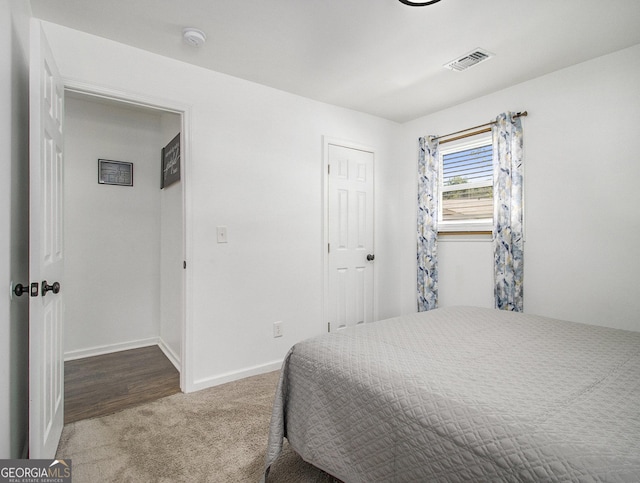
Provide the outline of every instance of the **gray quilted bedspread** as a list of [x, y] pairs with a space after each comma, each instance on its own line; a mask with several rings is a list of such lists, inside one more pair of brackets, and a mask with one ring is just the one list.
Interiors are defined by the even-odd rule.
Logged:
[[284, 362], [274, 404], [266, 460], [267, 471], [282, 449], [283, 436], [302, 458], [345, 482], [568, 481], [640, 482], [640, 333], [580, 324], [529, 315], [467, 307], [454, 307], [390, 319], [313, 338], [294, 345]]

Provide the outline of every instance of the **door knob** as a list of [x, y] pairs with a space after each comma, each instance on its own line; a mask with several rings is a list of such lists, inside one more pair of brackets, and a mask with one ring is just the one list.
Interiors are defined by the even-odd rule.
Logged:
[[29, 291], [29, 287], [27, 286], [25, 286], [19, 283], [20, 284], [15, 285], [13, 291], [16, 296], [20, 296]]
[[48, 285], [46, 280], [42, 282], [41, 289], [42, 296], [45, 296], [48, 291], [52, 291], [55, 294], [59, 293], [60, 289], [60, 285], [59, 282], [55, 282], [51, 285]]
[[366, 258], [369, 261], [373, 261], [375, 259], [375, 255], [373, 254], [368, 254]]

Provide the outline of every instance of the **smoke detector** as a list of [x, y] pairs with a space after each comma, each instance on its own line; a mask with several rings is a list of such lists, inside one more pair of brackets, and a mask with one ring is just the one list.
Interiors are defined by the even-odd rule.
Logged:
[[183, 38], [186, 43], [194, 47], [199, 47], [204, 44], [206, 40], [206, 36], [204, 32], [198, 29], [192, 28], [184, 28], [183, 31]]
[[477, 48], [452, 61], [448, 62], [444, 67], [454, 71], [463, 71], [489, 59], [495, 55], [483, 49]]

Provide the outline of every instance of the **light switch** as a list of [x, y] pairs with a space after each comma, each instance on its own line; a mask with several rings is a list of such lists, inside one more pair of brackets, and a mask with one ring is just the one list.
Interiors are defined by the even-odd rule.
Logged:
[[218, 226], [217, 229], [217, 242], [220, 243], [226, 243], [228, 242], [227, 231], [227, 227], [225, 226]]

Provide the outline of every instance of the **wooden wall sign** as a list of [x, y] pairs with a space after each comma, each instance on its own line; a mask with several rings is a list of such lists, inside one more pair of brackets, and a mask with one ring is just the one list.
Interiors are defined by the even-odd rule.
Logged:
[[162, 165], [161, 190], [180, 180], [180, 132], [162, 149]]

